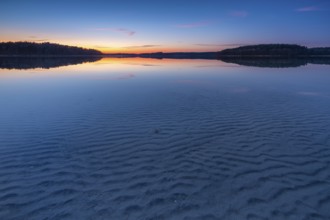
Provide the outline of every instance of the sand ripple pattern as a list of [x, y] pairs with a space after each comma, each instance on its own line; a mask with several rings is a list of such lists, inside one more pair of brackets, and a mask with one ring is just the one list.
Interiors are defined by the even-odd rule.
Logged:
[[[48, 109], [25, 109], [24, 118], [1, 118], [0, 133], [0, 219], [159, 219], [201, 219], [205, 220], [226, 219], [246, 219], [250, 220], [263, 219], [330, 219], [330, 99], [263, 92], [258, 92], [248, 95], [200, 91], [189, 93], [178, 89], [176, 92], [162, 91], [154, 96], [128, 103], [114, 103], [104, 97], [97, 97], [90, 103], [86, 101], [75, 113], [63, 112], [47, 119], [41, 114]], [[28, 117], [33, 111], [40, 111], [39, 117]], [[162, 100], [156, 97], [171, 97]]]

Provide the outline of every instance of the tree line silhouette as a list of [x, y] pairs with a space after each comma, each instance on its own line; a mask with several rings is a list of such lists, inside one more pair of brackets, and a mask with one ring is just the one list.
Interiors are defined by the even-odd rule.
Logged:
[[[163, 58], [189, 58], [220, 59], [223, 57], [244, 57], [248, 58], [259, 57], [269, 57], [294, 58], [305, 57], [326, 56], [330, 56], [330, 47], [320, 48], [306, 48], [308, 47], [292, 44], [261, 44], [259, 45], [254, 45], [238, 47], [238, 48], [227, 49], [217, 52], [183, 52], [161, 53], [163, 52], [156, 53], [134, 54], [111, 54], [115, 56], [126, 57], [138, 57]], [[87, 49], [79, 47], [63, 45], [48, 42], [44, 43], [24, 42], [0, 42], [0, 55], [16, 55], [20, 56], [39, 55], [69, 56], [78, 55], [104, 55], [100, 51], [93, 49]]]
[[231, 49], [226, 49], [218, 52], [218, 58], [227, 57], [266, 57], [270, 57], [274, 58], [278, 57], [285, 58], [298, 58], [302, 57], [321, 56], [330, 56], [330, 48], [306, 48], [308, 47], [292, 44], [261, 44], [259, 45], [244, 46], [240, 47]]
[[13, 55], [26, 56], [33, 55], [64, 56], [78, 56], [103, 55], [100, 51], [92, 49], [87, 49], [79, 47], [63, 45], [48, 42], [44, 43], [24, 42], [2, 42], [0, 45], [0, 55]]
[[97, 50], [50, 43], [15, 42], [0, 43], [0, 68], [12, 69], [13, 68], [23, 69], [32, 68], [49, 68], [86, 62], [93, 62], [99, 60], [104, 56], [117, 57], [139, 57], [161, 59], [165, 58], [172, 59], [216, 59], [231, 63], [248, 66], [269, 67], [295, 67], [305, 65], [309, 63], [330, 65], [330, 47], [318, 48], [308, 48], [303, 46], [291, 44], [266, 44], [246, 46], [231, 49], [227, 49], [217, 52], [180, 52], [164, 53], [160, 52], [156, 53], [130, 54], [103, 54]]

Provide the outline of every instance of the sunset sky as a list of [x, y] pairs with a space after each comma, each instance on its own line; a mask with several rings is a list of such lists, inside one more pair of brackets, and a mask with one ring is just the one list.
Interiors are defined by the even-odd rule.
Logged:
[[0, 0], [0, 41], [20, 41], [51, 42], [93, 48], [106, 52], [123, 52], [192, 51], [217, 51], [222, 49], [244, 45], [262, 43], [295, 43], [308, 46], [330, 46], [330, 0], [324, 0], [205, 0], [201, 1], [183, 0], [93, 0], [86, 1], [62, 0], [51, 1], [38, 0]]

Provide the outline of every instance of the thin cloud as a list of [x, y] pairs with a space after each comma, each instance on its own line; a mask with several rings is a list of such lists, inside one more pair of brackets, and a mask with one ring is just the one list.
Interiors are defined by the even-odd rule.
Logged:
[[199, 44], [194, 44], [192, 45], [204, 47], [217, 46], [217, 47], [222, 45], [218, 44], [205, 44], [201, 43]]
[[321, 11], [322, 9], [316, 6], [308, 6], [306, 7], [298, 8], [294, 11], [301, 12], [308, 12], [317, 11]]
[[122, 33], [129, 36], [134, 36], [132, 35], [136, 34], [136, 32], [128, 29], [122, 28], [96, 28], [92, 30], [101, 31], [110, 31], [120, 33]]
[[32, 41], [38, 42], [42, 42], [49, 41], [49, 39], [36, 39]]
[[191, 28], [202, 27], [210, 25], [210, 22], [194, 22], [196, 23], [181, 24], [174, 25], [176, 26], [174, 27], [181, 28]]
[[49, 41], [49, 39], [43, 38], [39, 38], [36, 36], [29, 36], [28, 38], [35, 42], [42, 42]]
[[94, 48], [101, 48], [99, 49], [106, 48], [111, 48], [109, 47], [101, 46], [95, 45]]
[[122, 48], [128, 49], [143, 48], [147, 48], [158, 47], [162, 45], [139, 45], [135, 46], [127, 46]]
[[103, 46], [95, 45], [94, 48], [103, 49], [111, 49], [114, 47], [109, 47]]
[[128, 36], [132, 36], [137, 32], [134, 31], [122, 28], [120, 28], [113, 30], [113, 31], [121, 33], [124, 33], [128, 35]]
[[229, 14], [234, 17], [247, 17], [248, 16], [248, 12], [247, 11], [235, 10], [236, 11], [231, 11]]

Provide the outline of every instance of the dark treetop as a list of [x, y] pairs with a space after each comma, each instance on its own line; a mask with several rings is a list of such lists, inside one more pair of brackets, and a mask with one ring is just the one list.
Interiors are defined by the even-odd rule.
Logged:
[[291, 44], [262, 44], [258, 45], [244, 46], [238, 48], [228, 49], [218, 52], [218, 57], [231, 57], [229, 56], [238, 57], [267, 57], [296, 58], [302, 57], [319, 56], [323, 56], [330, 55], [330, 48], [308, 48], [304, 46], [297, 45]]
[[21, 56], [76, 56], [80, 56], [101, 55], [101, 52], [93, 49], [87, 49], [79, 47], [69, 46], [51, 43], [43, 43], [23, 42], [4, 42], [0, 44], [0, 55]]

